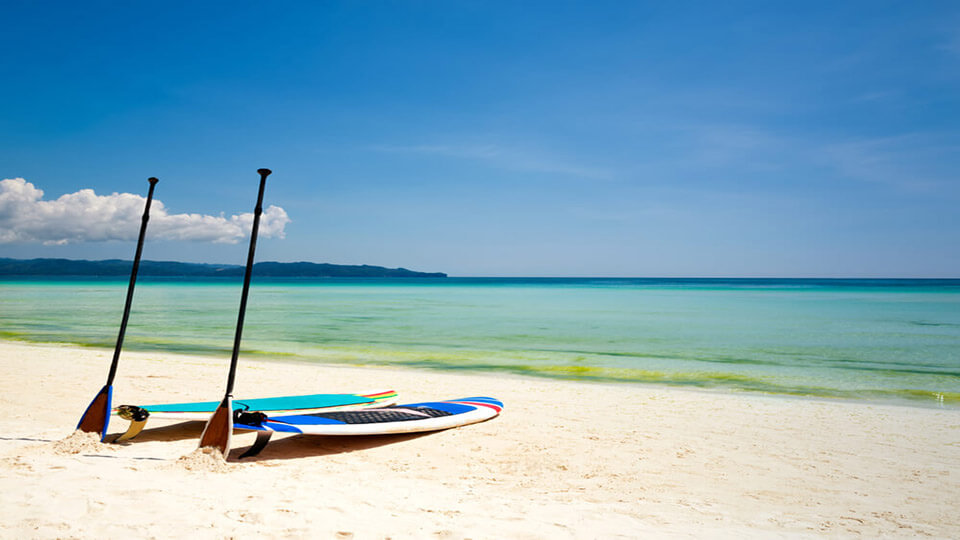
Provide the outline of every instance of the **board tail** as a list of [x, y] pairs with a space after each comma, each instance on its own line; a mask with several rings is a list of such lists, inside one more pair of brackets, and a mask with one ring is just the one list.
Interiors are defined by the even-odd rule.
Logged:
[[372, 406], [383, 406], [394, 403], [398, 396], [397, 391], [389, 390], [391, 391], [386, 391], [368, 394], [361, 394], [361, 396], [372, 400], [373, 401], [367, 405]]

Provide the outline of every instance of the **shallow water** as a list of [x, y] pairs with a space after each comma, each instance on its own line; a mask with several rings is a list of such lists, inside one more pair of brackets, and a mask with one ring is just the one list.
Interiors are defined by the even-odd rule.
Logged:
[[[574, 379], [650, 383], [768, 393], [960, 405], [960, 280], [737, 280], [571, 279], [260, 280], [253, 278], [243, 340], [243, 353], [329, 362], [417, 366], [445, 370], [495, 371]], [[113, 348], [126, 292], [126, 281], [56, 281], [26, 280], [0, 282], [0, 338]], [[240, 280], [181, 281], [155, 278], [138, 282], [125, 348], [223, 355], [228, 362], [236, 322]]]

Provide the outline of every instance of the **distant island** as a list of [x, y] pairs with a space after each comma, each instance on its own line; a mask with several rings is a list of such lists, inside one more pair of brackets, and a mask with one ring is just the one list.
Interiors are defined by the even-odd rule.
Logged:
[[[320, 277], [339, 278], [350, 277], [373, 278], [446, 278], [448, 274], [437, 272], [430, 273], [413, 271], [403, 268], [390, 268], [366, 265], [343, 265], [302, 262], [285, 263], [275, 262], [261, 262], [254, 265], [253, 275], [264, 277], [316, 278]], [[56, 276], [61, 277], [74, 276], [93, 277], [130, 276], [132, 261], [115, 259], [97, 261], [41, 258], [28, 260], [0, 258], [0, 276]], [[142, 260], [138, 272], [138, 276], [173, 277], [226, 277], [243, 276], [244, 267], [240, 265], [188, 263], [168, 261], [150, 261]]]

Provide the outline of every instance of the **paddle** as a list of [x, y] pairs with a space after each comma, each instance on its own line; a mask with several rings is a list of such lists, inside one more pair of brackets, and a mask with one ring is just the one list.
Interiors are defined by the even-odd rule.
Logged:
[[102, 442], [106, 436], [110, 415], [112, 392], [112, 384], [116, 374], [120, 355], [130, 311], [149, 216], [149, 212], [153, 196], [155, 186], [159, 180], [152, 176], [148, 181], [150, 185], [141, 224], [138, 241], [127, 292], [126, 301], [119, 332], [111, 365], [106, 383], [90, 404], [79, 421], [77, 428], [83, 432], [100, 433]]
[[266, 178], [272, 171], [268, 169], [262, 168], [257, 171], [261, 175], [257, 202], [255, 208], [248, 255], [245, 272], [230, 368], [225, 395], [222, 401], [209, 420], [201, 436], [199, 448], [210, 447], [219, 449], [225, 459], [230, 448], [233, 424], [232, 394], [235, 378], [245, 312], [254, 258], [260, 216], [262, 212], [262, 204]]

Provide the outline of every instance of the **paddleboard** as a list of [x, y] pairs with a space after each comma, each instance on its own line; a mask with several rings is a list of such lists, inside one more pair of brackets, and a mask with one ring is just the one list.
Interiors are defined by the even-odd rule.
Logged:
[[437, 431], [485, 421], [497, 416], [504, 406], [501, 401], [487, 397], [472, 397], [435, 402], [425, 402], [355, 410], [292, 415], [268, 415], [261, 412], [238, 413], [235, 417], [234, 428], [262, 432], [253, 447], [240, 457], [249, 457], [260, 452], [274, 432], [337, 436], [376, 435]]
[[[268, 412], [274, 415], [307, 414], [362, 408], [390, 406], [396, 402], [397, 392], [391, 390], [360, 394], [320, 394], [232, 400], [235, 414], [239, 411], [253, 411]], [[207, 420], [220, 404], [220, 400], [219, 401], [197, 402], [145, 405], [121, 405], [113, 408], [112, 413], [132, 422], [127, 432], [117, 438], [115, 442], [125, 441], [134, 438], [143, 428], [148, 418], [170, 419], [183, 421], [196, 420]]]

